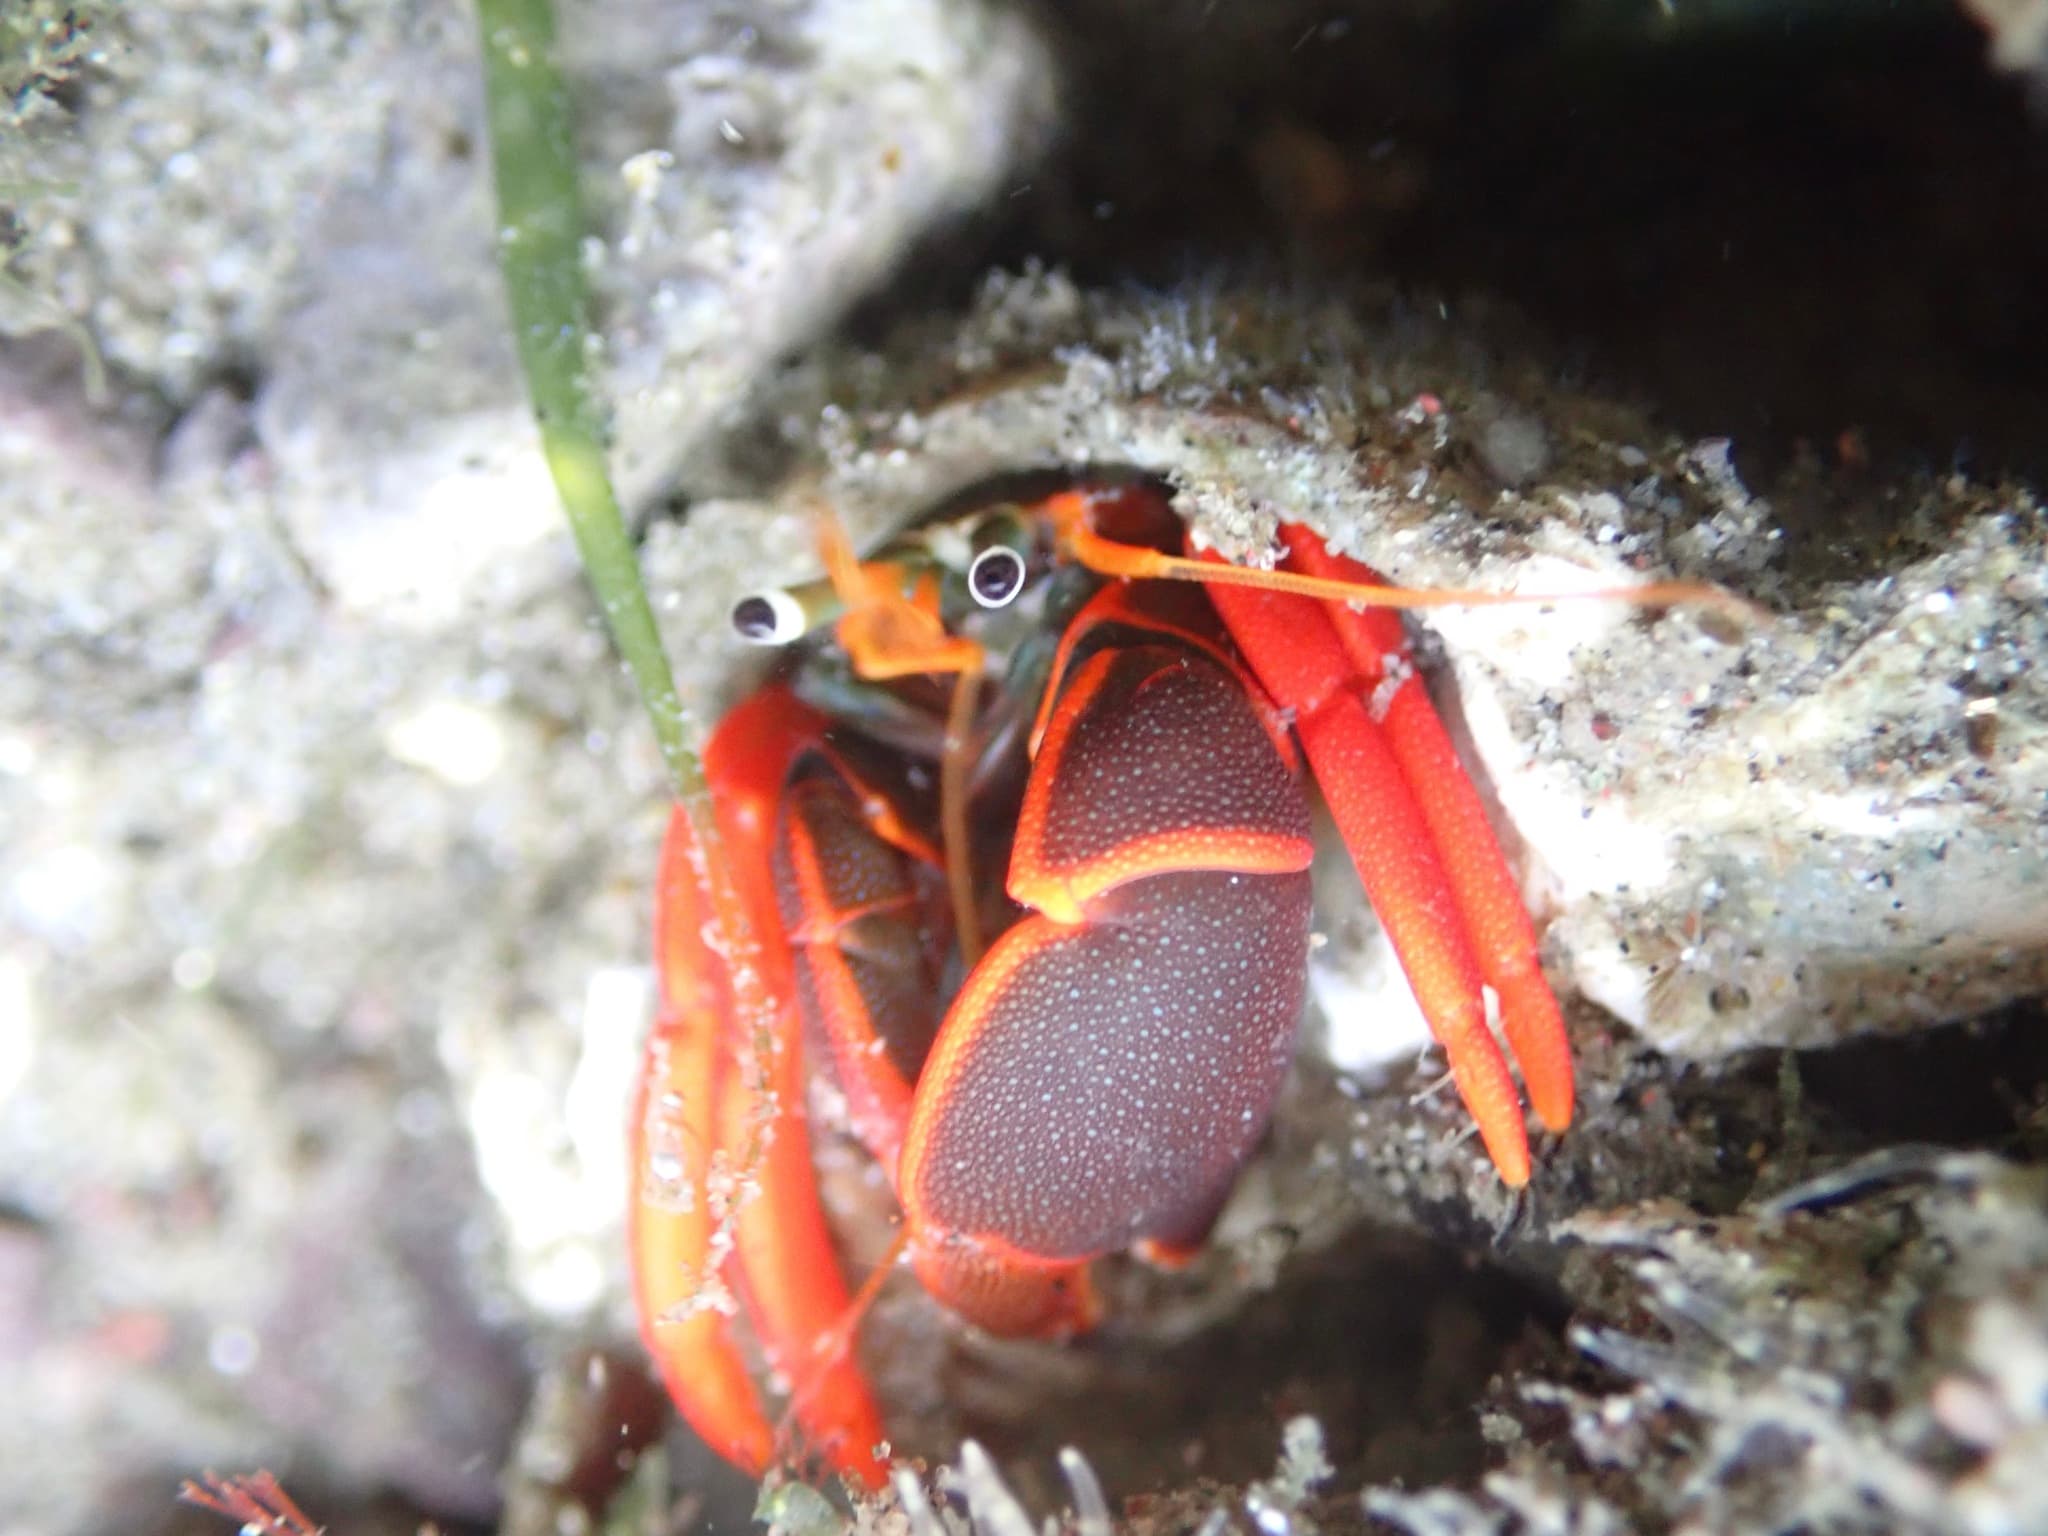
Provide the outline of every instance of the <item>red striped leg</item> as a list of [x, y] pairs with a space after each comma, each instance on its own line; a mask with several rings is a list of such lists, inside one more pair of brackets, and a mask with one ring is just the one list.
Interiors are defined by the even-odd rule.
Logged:
[[[1539, 1118], [1551, 1131], [1564, 1131], [1573, 1117], [1574, 1085], [1570, 1046], [1558, 1002], [1540, 968], [1536, 935], [1524, 902], [1475, 789], [1417, 675], [1386, 677], [1387, 658], [1408, 656], [1402, 620], [1394, 611], [1330, 606], [1328, 613], [1382, 717], [1388, 741], [1430, 828], [1484, 976], [1499, 997], [1503, 1029]], [[1362, 563], [1331, 553], [1317, 536], [1296, 524], [1281, 528], [1292, 567], [1316, 575], [1382, 585], [1384, 577]]]
[[1503, 1180], [1518, 1188], [1529, 1180], [1530, 1162], [1518, 1091], [1485, 1020], [1482, 973], [1433, 832], [1385, 731], [1357, 690], [1357, 671], [1323, 605], [1308, 598], [1218, 584], [1209, 593], [1240, 648], [1277, 704], [1294, 711], [1302, 746], [1375, 910], [1397, 953], [1427, 1022], [1445, 1049], [1453, 1079]]

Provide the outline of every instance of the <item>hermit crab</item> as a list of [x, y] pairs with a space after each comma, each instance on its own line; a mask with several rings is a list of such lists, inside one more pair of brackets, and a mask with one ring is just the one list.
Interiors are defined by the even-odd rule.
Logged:
[[[720, 721], [704, 756], [726, 868], [712, 873], [684, 815], [674, 817], [661, 858], [655, 927], [661, 999], [633, 1115], [632, 1269], [643, 1336], [683, 1414], [713, 1448], [749, 1472], [808, 1455], [868, 1488], [886, 1474], [882, 1418], [849, 1346], [858, 1317], [813, 1186], [805, 1082], [823, 1073], [901, 1202], [897, 1251], [944, 1306], [994, 1333], [1061, 1338], [1099, 1321], [1090, 1261], [1125, 1248], [1170, 1265], [1198, 1249], [1266, 1128], [1303, 1009], [1311, 935], [1306, 767], [1326, 801], [1501, 1179], [1521, 1187], [1533, 1171], [1521, 1095], [1488, 1019], [1487, 992], [1539, 1123], [1561, 1133], [1574, 1113], [1571, 1049], [1528, 916], [1476, 793], [1411, 663], [1398, 607], [1505, 600], [1496, 594], [1396, 590], [1301, 527], [1283, 526], [1277, 568], [1252, 570], [1191, 550], [1159, 481], [1083, 476], [925, 521], [860, 559], [826, 518], [820, 581], [743, 600], [733, 617], [743, 634], [802, 654]], [[789, 1397], [779, 1421], [763, 1405], [735, 1314]], [[1656, 605], [1700, 596], [1682, 584], [1596, 594]], [[738, 903], [752, 952], [724, 948], [719, 903]]]

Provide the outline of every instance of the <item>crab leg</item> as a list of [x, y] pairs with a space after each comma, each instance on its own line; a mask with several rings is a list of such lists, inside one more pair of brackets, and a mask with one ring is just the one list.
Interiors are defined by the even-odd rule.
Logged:
[[1445, 1049], [1454, 1081], [1503, 1180], [1514, 1188], [1527, 1184], [1530, 1159], [1519, 1094], [1485, 1018], [1482, 971], [1446, 862], [1472, 853], [1468, 846], [1442, 847], [1405, 773], [1387, 721], [1375, 717], [1372, 676], [1361, 677], [1325, 605], [1307, 598], [1246, 587], [1217, 585], [1209, 593], [1234, 638], [1274, 700], [1295, 712], [1297, 733], [1375, 911], [1389, 936], [1431, 1029]]
[[661, 858], [656, 918], [661, 1001], [647, 1046], [631, 1123], [630, 1165], [638, 1172], [628, 1217], [636, 1307], [646, 1345], [682, 1414], [705, 1441], [728, 1460], [758, 1477], [773, 1459], [774, 1436], [731, 1333], [712, 1252], [719, 1225], [708, 1189], [711, 1160], [719, 1135], [715, 1114], [730, 990], [719, 963], [704, 950], [701, 936], [711, 909], [692, 866], [698, 861], [689, 822], [679, 811], [672, 816]]
[[[1528, 911], [1475, 790], [1419, 677], [1406, 667], [1407, 643], [1401, 619], [1391, 610], [1330, 605], [1325, 610], [1358, 671], [1360, 683], [1383, 703], [1386, 736], [1429, 826], [1485, 979], [1499, 997], [1503, 1030], [1522, 1071], [1532, 1106], [1547, 1129], [1561, 1133], [1572, 1120], [1574, 1089], [1569, 1043], [1558, 1002], [1539, 966], [1537, 941]], [[1319, 537], [1300, 525], [1283, 525], [1280, 531], [1292, 567], [1315, 575], [1379, 585], [1385, 578], [1366, 565], [1331, 552]], [[1402, 675], [1388, 676], [1388, 665], [1394, 657]]]
[[706, 762], [735, 894], [760, 945], [752, 958], [721, 955], [709, 943], [710, 881], [683, 816], [673, 817], [663, 856], [656, 934], [664, 1006], [652, 1037], [631, 1154], [642, 1178], [629, 1214], [636, 1290], [646, 1343], [684, 1415], [721, 1454], [758, 1474], [775, 1458], [776, 1441], [729, 1331], [733, 1298], [718, 1291], [721, 1283], [737, 1289], [771, 1367], [791, 1383], [793, 1415], [815, 1447], [841, 1472], [872, 1489], [886, 1474], [873, 1449], [883, 1440], [880, 1420], [858, 1368], [842, 1349], [818, 1356], [815, 1345], [835, 1339], [849, 1300], [817, 1198], [808, 1142], [792, 957], [780, 932], [770, 866], [775, 804], [795, 757], [822, 737], [824, 722], [782, 690], [768, 688], [729, 714], [707, 746]]
[[893, 1182], [918, 1074], [939, 1021], [944, 923], [930, 879], [919, 879], [920, 864], [928, 875], [944, 862], [937, 849], [873, 813], [874, 795], [841, 760], [833, 759], [834, 774], [808, 778], [789, 788], [774, 851], [774, 875], [785, 930], [793, 948], [808, 1039], [816, 1042], [846, 1100], [846, 1120]]

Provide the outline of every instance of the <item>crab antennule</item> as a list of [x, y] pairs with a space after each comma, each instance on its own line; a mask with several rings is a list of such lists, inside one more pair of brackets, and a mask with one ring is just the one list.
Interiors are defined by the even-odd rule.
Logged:
[[859, 675], [870, 680], [883, 680], [925, 673], [951, 674], [979, 661], [982, 648], [973, 640], [952, 635], [945, 629], [939, 610], [939, 589], [936, 575], [928, 570], [913, 574], [886, 560], [861, 561], [854, 553], [842, 526], [828, 513], [821, 516], [818, 526], [819, 547], [831, 582], [843, 606], [834, 631]]
[[[1325, 611], [1358, 670], [1361, 684], [1378, 699], [1395, 683], [1384, 703], [1385, 733], [1439, 850], [1485, 979], [1500, 999], [1502, 1027], [1521, 1069], [1532, 1107], [1548, 1130], [1564, 1131], [1572, 1118], [1574, 1090], [1569, 1042], [1557, 1000], [1540, 968], [1537, 939], [1523, 898], [1478, 796], [1418, 675], [1386, 680], [1387, 659], [1407, 656], [1406, 638], [1399, 618], [1388, 611], [1332, 606]], [[1360, 563], [1331, 553], [1319, 538], [1296, 524], [1280, 530], [1291, 560], [1307, 570], [1345, 580], [1379, 581], [1378, 574]]]
[[973, 761], [971, 733], [985, 661], [978, 647], [956, 675], [946, 721], [940, 765], [940, 813], [947, 879], [957, 943], [964, 962], [971, 967], [981, 956], [984, 947], [972, 868], [973, 841], [969, 833], [969, 782]]

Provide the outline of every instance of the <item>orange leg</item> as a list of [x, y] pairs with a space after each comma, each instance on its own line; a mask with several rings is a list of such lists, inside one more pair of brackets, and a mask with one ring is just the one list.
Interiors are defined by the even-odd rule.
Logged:
[[[1500, 999], [1503, 1030], [1520, 1066], [1533, 1108], [1547, 1129], [1561, 1133], [1572, 1120], [1574, 1088], [1569, 1042], [1557, 1000], [1541, 970], [1535, 933], [1525, 904], [1474, 788], [1422, 683], [1411, 671], [1389, 678], [1385, 670], [1390, 657], [1405, 667], [1408, 650], [1401, 620], [1392, 611], [1331, 604], [1326, 611], [1383, 720], [1388, 741], [1429, 826], [1483, 974]], [[1320, 538], [1297, 524], [1280, 529], [1293, 567], [1317, 575], [1381, 585], [1385, 579], [1364, 564], [1331, 553]]]
[[1360, 875], [1366, 894], [1390, 939], [1431, 1029], [1445, 1049], [1454, 1081], [1503, 1180], [1517, 1188], [1528, 1182], [1530, 1160], [1519, 1095], [1485, 1020], [1481, 970], [1439, 848], [1385, 729], [1357, 688], [1354, 668], [1322, 606], [1306, 598], [1244, 588], [1218, 587], [1210, 595], [1253, 668], [1278, 703], [1293, 709], [1303, 749]]
[[698, 861], [688, 820], [679, 811], [672, 817], [661, 860], [656, 919], [661, 1008], [648, 1040], [632, 1119], [630, 1157], [637, 1181], [628, 1213], [636, 1307], [645, 1343], [675, 1401], [698, 1435], [728, 1460], [758, 1477], [774, 1459], [774, 1435], [730, 1330], [723, 1266], [713, 1257], [725, 1221], [711, 1194], [712, 1161], [721, 1138], [716, 1114], [728, 1023], [729, 979], [699, 938], [711, 909], [691, 866]]
[[[849, 1302], [817, 1197], [809, 1150], [791, 955], [781, 932], [769, 867], [776, 801], [795, 755], [819, 739], [824, 722], [780, 689], [758, 694], [724, 720], [707, 748], [706, 765], [730, 868], [722, 882], [705, 870], [684, 817], [674, 817], [662, 859], [656, 946], [664, 1005], [648, 1046], [631, 1153], [640, 1179], [629, 1214], [636, 1294], [645, 1340], [685, 1418], [726, 1458], [758, 1474], [780, 1449], [731, 1335], [730, 1311], [743, 1304], [771, 1367], [792, 1385], [792, 1412], [812, 1447], [864, 1487], [879, 1487], [887, 1470], [873, 1452], [883, 1437], [880, 1420], [858, 1368], [840, 1350], [816, 1358], [813, 1343], [831, 1337]], [[715, 953], [706, 935], [722, 884], [758, 943], [754, 956]]]

